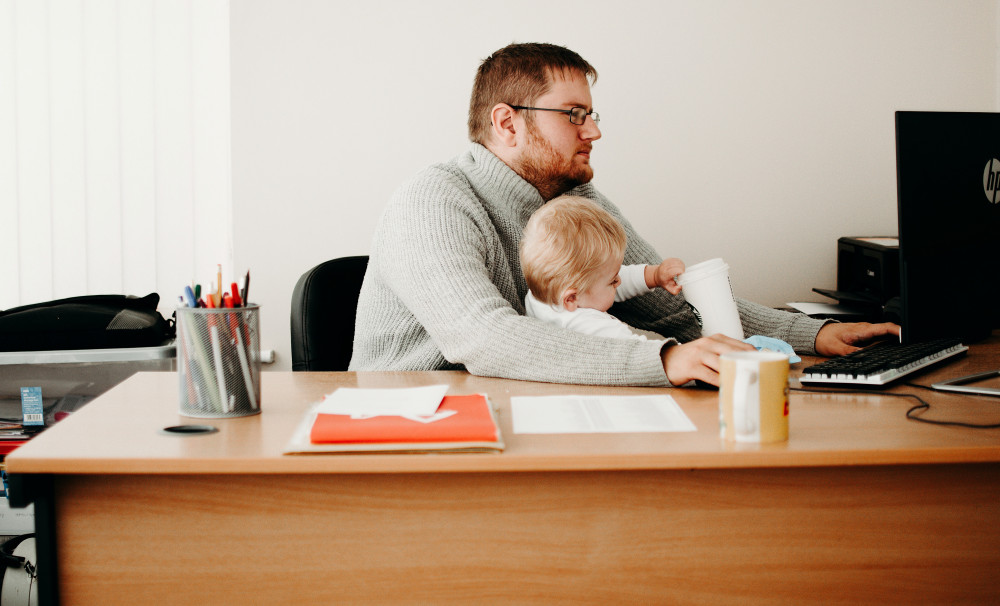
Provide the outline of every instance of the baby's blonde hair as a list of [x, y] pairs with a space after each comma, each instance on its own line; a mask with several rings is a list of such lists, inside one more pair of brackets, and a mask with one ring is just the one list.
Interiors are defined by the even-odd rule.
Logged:
[[533, 213], [525, 227], [520, 249], [522, 270], [531, 293], [541, 302], [554, 305], [559, 304], [561, 295], [567, 288], [575, 288], [581, 291], [588, 289], [600, 277], [597, 272], [612, 257], [623, 258], [627, 240], [624, 229], [609, 213], [592, 201], [578, 196], [560, 196], [550, 201]]

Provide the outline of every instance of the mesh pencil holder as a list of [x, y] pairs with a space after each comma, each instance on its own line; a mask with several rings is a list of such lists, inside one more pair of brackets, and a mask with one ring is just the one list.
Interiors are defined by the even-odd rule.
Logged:
[[204, 418], [226, 418], [252, 415], [260, 413], [260, 367], [259, 305], [233, 308], [195, 308], [181, 307], [176, 310], [177, 326], [177, 358], [180, 400], [179, 413], [185, 416]]

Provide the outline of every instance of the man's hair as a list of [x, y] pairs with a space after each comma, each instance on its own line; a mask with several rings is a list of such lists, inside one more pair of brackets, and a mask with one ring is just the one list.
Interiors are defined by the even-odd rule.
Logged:
[[626, 233], [618, 221], [596, 203], [582, 197], [564, 195], [551, 200], [533, 213], [525, 227], [520, 248], [522, 270], [531, 293], [541, 302], [553, 305], [559, 305], [561, 295], [568, 287], [583, 291], [591, 287], [599, 277], [598, 271], [610, 258], [623, 256], [627, 241]]
[[597, 71], [577, 53], [564, 47], [546, 43], [522, 43], [509, 45], [493, 53], [480, 64], [475, 79], [470, 104], [468, 123], [470, 141], [485, 145], [489, 138], [492, 108], [499, 103], [524, 106], [530, 106], [549, 90], [552, 75], [561, 72], [578, 72], [586, 76], [592, 85], [597, 79]]

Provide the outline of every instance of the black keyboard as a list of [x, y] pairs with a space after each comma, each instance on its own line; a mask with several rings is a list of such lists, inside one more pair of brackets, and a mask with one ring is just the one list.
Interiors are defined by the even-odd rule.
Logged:
[[804, 369], [800, 381], [804, 384], [814, 383], [821, 384], [846, 384], [876, 386], [883, 385], [916, 371], [967, 351], [968, 347], [963, 345], [958, 339], [938, 339], [930, 341], [903, 345], [894, 341], [879, 342], [847, 355], [831, 359]]

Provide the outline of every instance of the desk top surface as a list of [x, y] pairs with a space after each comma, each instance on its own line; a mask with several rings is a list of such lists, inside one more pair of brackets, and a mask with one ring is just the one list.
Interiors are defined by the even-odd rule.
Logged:
[[[269, 372], [262, 373], [262, 414], [234, 419], [194, 419], [178, 414], [178, 380], [175, 372], [139, 372], [7, 456], [8, 472], [72, 474], [366, 473], [487, 472], [640, 469], [690, 469], [1000, 462], [1000, 430], [929, 425], [905, 418], [916, 400], [851, 391], [834, 393], [790, 393], [790, 437], [787, 443], [761, 445], [727, 443], [718, 436], [718, 392], [699, 388], [613, 388], [494, 379], [450, 372], [331, 373]], [[486, 393], [498, 410], [498, 419], [507, 449], [501, 454], [285, 455], [281, 453], [311, 404], [340, 387], [408, 387], [448, 382], [451, 394]], [[629, 394], [666, 393], [673, 397], [696, 426], [696, 432], [663, 433], [530, 435], [512, 433], [509, 399], [512, 395]], [[932, 405], [926, 418], [980, 424], [1000, 423], [1000, 398], [945, 393], [901, 385], [887, 392], [916, 394]], [[1000, 334], [972, 347], [968, 355], [911, 379], [920, 385], [1000, 368]], [[181, 424], [209, 424], [220, 430], [209, 435], [181, 436], [164, 434], [163, 428]], [[807, 358], [793, 367], [793, 378], [816, 359]]]

